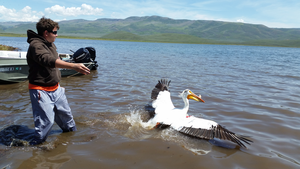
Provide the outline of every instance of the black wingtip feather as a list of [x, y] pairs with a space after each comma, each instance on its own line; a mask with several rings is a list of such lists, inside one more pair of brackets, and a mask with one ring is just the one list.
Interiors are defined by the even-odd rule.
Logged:
[[155, 87], [152, 91], [151, 95], [151, 99], [155, 100], [156, 98], [157, 100], [157, 97], [160, 91], [166, 91], [164, 90], [169, 91], [170, 91], [169, 89], [169, 85], [171, 81], [169, 81], [166, 79], [160, 79], [162, 80], [158, 80], [158, 82]]
[[238, 135], [228, 130], [220, 125], [216, 125], [218, 126], [212, 126], [211, 129], [207, 130], [206, 129], [187, 127], [183, 127], [179, 132], [192, 136], [204, 139], [211, 139], [216, 138], [233, 142], [240, 146], [240, 147], [247, 148], [244, 143], [250, 145], [250, 141], [251, 143], [254, 142], [245, 136], [239, 135]]

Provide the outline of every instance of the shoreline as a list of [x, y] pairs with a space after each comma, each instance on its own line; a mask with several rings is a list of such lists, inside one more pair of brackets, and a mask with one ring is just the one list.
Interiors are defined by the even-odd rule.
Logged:
[[0, 44], [0, 52], [1, 50], [12, 51], [18, 51], [19, 49], [19, 48], [14, 47]]
[[[269, 41], [269, 44], [268, 41], [264, 43], [265, 42], [254, 41], [237, 43], [231, 42], [217, 42], [219, 41], [211, 42], [202, 42], [204, 43], [198, 42], [200, 43], [194, 42], [182, 42], [178, 41], [178, 42], [165, 41], [161, 40], [163, 41], [141, 40], [136, 40], [116, 39], [106, 39], [98, 37], [84, 37], [68, 36], [64, 36], [62, 35], [56, 38], [75, 39], [95, 40], [113, 41], [117, 41], [134, 42], [142, 42], [161, 43], [172, 43], [191, 44], [198, 44], [217, 45], [230, 45], [249, 46], [255, 46], [274, 47], [279, 47], [296, 48], [300, 48], [300, 46], [297, 41], [296, 46], [294, 43], [290, 43], [292, 42], [287, 43], [284, 41]], [[25, 34], [4, 33], [0, 33], [0, 37], [27, 37], [27, 35]], [[10, 49], [14, 50], [18, 50], [18, 48], [11, 47]], [[6, 46], [0, 44], [0, 50], [4, 50], [6, 49], [1, 49], [1, 46]]]

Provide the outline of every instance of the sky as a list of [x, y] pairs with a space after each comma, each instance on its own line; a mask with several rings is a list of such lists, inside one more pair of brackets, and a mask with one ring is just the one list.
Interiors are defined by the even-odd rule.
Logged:
[[58, 21], [77, 19], [95, 20], [100, 18], [123, 19], [133, 16], [153, 16], [153, 15], [175, 19], [202, 20], [210, 20], [232, 22], [240, 22], [254, 24], [261, 24], [273, 28], [300, 28], [300, 0], [83, 0], [0, 0], [0, 22], [15, 21], [37, 22], [40, 18], [44, 16], [53, 20]]

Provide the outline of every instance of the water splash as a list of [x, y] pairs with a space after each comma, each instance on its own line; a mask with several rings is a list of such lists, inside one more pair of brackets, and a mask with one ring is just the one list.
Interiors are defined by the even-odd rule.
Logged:
[[125, 116], [128, 123], [130, 123], [130, 126], [125, 134], [125, 136], [132, 139], [136, 139], [140, 140], [149, 138], [156, 134], [157, 134], [157, 132], [153, 130], [150, 130], [151, 126], [149, 126], [147, 122], [145, 122], [142, 120], [141, 111], [137, 110], [133, 110], [130, 114]]

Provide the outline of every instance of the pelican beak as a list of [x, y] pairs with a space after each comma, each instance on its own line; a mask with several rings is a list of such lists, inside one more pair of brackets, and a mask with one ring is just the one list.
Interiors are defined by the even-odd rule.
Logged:
[[198, 96], [194, 94], [194, 93], [190, 91], [190, 93], [187, 97], [187, 99], [192, 99], [199, 102], [204, 102], [202, 103], [206, 102], [202, 99], [201, 100], [201, 95]]

